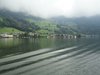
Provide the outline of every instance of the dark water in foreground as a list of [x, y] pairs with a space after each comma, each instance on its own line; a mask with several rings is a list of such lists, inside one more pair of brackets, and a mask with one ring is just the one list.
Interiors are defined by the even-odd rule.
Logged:
[[71, 40], [63, 39], [0, 39], [0, 75], [100, 75], [100, 40], [98, 39], [75, 39]]

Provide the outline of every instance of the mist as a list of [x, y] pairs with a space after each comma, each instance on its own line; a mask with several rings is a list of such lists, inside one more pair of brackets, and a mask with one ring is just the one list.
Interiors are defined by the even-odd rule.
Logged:
[[30, 15], [36, 16], [44, 18], [48, 18], [56, 16], [60, 16], [61, 15], [67, 17], [76, 17], [85, 16], [87, 17], [96, 15], [100, 15], [100, 9], [99, 11], [100, 7], [100, 0], [0, 0], [0, 9], [5, 9], [15, 12], [24, 12], [29, 14]]

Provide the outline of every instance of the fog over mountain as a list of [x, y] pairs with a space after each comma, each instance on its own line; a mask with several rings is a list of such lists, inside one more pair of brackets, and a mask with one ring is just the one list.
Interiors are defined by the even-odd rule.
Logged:
[[44, 18], [48, 18], [61, 15], [69, 18], [70, 16], [70, 18], [73, 17], [79, 17], [84, 16], [88, 17], [90, 16], [99, 15], [100, 13], [100, 9], [99, 11], [100, 7], [100, 0], [0, 0], [0, 9], [6, 9], [16, 12], [24, 12], [34, 16], [38, 16]]
[[41, 32], [45, 34], [45, 33], [49, 34], [53, 33], [62, 34], [62, 33], [69, 34], [95, 34], [100, 35], [100, 9], [100, 0], [0, 0], [0, 24], [1, 30], [4, 27], [10, 27], [15, 28], [22, 31], [29, 32], [37, 32], [41, 33]]

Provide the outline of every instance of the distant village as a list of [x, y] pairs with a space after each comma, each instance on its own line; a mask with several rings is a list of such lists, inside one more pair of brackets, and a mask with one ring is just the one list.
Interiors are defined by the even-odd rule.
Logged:
[[42, 34], [32, 33], [16, 33], [10, 34], [6, 33], [2, 33], [1, 35], [0, 33], [0, 38], [38, 38], [42, 37], [53, 38], [73, 38], [82, 37], [80, 36], [73, 35], [63, 34], [47, 34], [49, 35], [45, 34], [47, 35]]
[[85, 37], [99, 37], [96, 35], [79, 35], [81, 34], [76, 35], [64, 34], [44, 34], [46, 35], [42, 34], [35, 33], [29, 32], [31, 33], [25, 32], [21, 32], [23, 33], [15, 33], [11, 34], [7, 33], [2, 33], [0, 34], [0, 38], [38, 38], [42, 37], [51, 38], [63, 38], [72, 39], [73, 37], [73, 39]]

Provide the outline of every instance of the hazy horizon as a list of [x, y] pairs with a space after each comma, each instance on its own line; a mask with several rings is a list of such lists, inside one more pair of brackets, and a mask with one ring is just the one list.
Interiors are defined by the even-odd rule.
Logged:
[[69, 18], [74, 17], [79, 17], [84, 16], [88, 17], [89, 16], [100, 15], [100, 9], [99, 11], [100, 5], [100, 0], [83, 0], [85, 1], [81, 0], [0, 0], [0, 9], [7, 9], [11, 11], [18, 12], [24, 12], [34, 16], [42, 17], [43, 18], [47, 18], [56, 16], [60, 16], [61, 15]]

